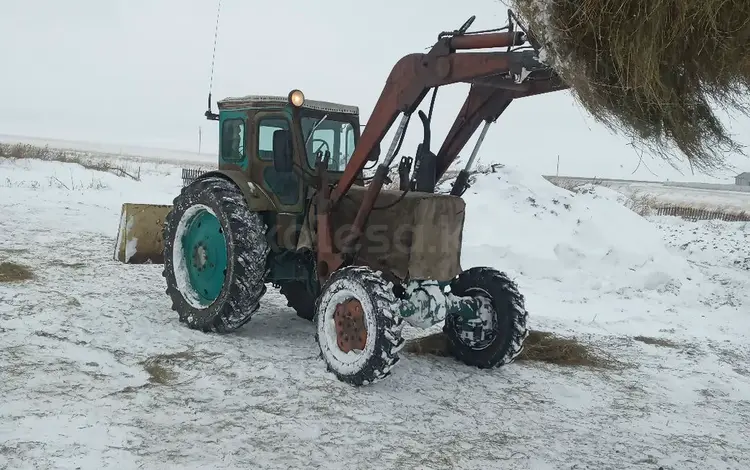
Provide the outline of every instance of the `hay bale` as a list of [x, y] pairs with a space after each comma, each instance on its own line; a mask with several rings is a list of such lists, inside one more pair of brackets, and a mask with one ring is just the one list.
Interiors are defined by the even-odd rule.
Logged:
[[647, 149], [674, 164], [674, 146], [683, 153], [694, 167], [704, 171], [726, 166], [724, 160], [728, 153], [744, 153], [717, 116], [714, 108], [747, 113], [749, 109], [745, 100], [750, 87], [750, 3], [746, 0], [513, 0], [513, 7], [544, 48], [541, 59], [555, 69], [585, 109], [615, 132], [622, 132]]

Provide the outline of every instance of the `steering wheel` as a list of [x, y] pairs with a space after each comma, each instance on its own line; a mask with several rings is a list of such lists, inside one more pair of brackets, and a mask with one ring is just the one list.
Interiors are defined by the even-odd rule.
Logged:
[[328, 150], [330, 153], [330, 147], [328, 143], [324, 140], [320, 139], [314, 139], [312, 140], [313, 144], [317, 141], [322, 143], [317, 149], [313, 151], [313, 154], [315, 154], [322, 149], [322, 148], [325, 144], [326, 150]]

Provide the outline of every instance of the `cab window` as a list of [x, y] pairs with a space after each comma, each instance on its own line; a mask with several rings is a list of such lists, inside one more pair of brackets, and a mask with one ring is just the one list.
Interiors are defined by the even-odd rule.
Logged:
[[258, 155], [261, 160], [268, 161], [273, 161], [274, 157], [273, 150], [273, 136], [275, 131], [281, 129], [289, 131], [290, 128], [289, 123], [286, 119], [280, 118], [269, 118], [260, 120], [258, 134]]
[[245, 159], [245, 124], [243, 119], [226, 119], [222, 125], [222, 138], [223, 138], [221, 155], [223, 160], [228, 161], [239, 161]]
[[[322, 118], [302, 117], [302, 125], [303, 135], [306, 139], [310, 136], [306, 148], [308, 164], [311, 168], [315, 168], [316, 154], [319, 151], [325, 154], [326, 150], [330, 152], [329, 171], [336, 172], [343, 172], [354, 151], [355, 141], [354, 126], [348, 122], [336, 120], [329, 117], [321, 121]], [[309, 135], [312, 130], [312, 136]]]

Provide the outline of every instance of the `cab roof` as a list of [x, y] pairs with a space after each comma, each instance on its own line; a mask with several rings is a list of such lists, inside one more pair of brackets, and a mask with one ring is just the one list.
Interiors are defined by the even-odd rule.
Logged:
[[[217, 102], [219, 110], [244, 109], [250, 107], [277, 105], [285, 106], [288, 102], [288, 98], [284, 96], [256, 95], [250, 95], [241, 97], [227, 97]], [[318, 101], [305, 99], [302, 108], [310, 109], [319, 111], [357, 115], [359, 114], [359, 107], [323, 101]]]

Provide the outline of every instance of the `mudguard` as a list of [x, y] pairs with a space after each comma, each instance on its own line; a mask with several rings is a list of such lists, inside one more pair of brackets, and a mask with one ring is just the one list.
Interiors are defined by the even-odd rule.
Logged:
[[215, 170], [200, 175], [200, 179], [208, 177], [222, 177], [227, 178], [234, 182], [240, 189], [244, 195], [250, 209], [257, 212], [262, 211], [269, 211], [278, 212], [278, 208], [271, 198], [262, 187], [252, 182], [244, 172], [233, 170]]

